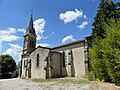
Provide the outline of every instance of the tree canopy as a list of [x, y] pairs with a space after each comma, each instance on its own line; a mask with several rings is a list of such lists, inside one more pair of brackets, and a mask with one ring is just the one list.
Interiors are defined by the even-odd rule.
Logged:
[[93, 40], [97, 38], [104, 38], [104, 34], [105, 30], [102, 26], [103, 26], [103, 22], [106, 22], [107, 24], [108, 19], [114, 18], [116, 21], [119, 17], [120, 19], [120, 2], [115, 3], [111, 0], [101, 0], [98, 8], [99, 8], [96, 15], [94, 19], [94, 23], [92, 25], [93, 27], [92, 32]]
[[93, 27], [92, 38], [93, 41], [90, 49], [89, 50], [89, 56], [91, 63], [94, 76], [94, 77], [99, 79], [100, 80], [109, 81], [114, 83], [118, 85], [120, 85], [120, 51], [120, 2], [115, 3], [111, 0], [101, 0], [99, 7], [99, 9], [97, 13], [95, 18], [94, 19]]
[[12, 58], [13, 57], [7, 54], [5, 55], [1, 55], [0, 57], [0, 61], [1, 69], [2, 77], [6, 74], [10, 72], [11, 72], [15, 71], [16, 67], [16, 63], [14, 59]]

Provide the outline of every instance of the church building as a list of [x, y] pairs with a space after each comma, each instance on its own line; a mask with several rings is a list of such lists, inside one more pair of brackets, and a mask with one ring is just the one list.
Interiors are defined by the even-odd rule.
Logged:
[[83, 78], [86, 76], [86, 72], [89, 70], [89, 66], [88, 49], [89, 48], [91, 41], [91, 36], [86, 37], [82, 40], [71, 42], [66, 44], [62, 44], [62, 45], [50, 48], [46, 47], [38, 46], [36, 49], [36, 34], [35, 30], [33, 26], [33, 23], [32, 14], [30, 20], [28, 27], [24, 36], [24, 43], [22, 55], [21, 66], [21, 70], [20, 77], [29, 78], [43, 78], [43, 79], [55, 77], [74, 77]]

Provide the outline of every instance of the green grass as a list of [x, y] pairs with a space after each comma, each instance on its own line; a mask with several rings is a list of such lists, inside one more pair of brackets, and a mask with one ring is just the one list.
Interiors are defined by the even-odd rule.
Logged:
[[56, 78], [44, 79], [39, 78], [35, 78], [31, 80], [34, 82], [49, 82], [56, 81], [58, 79]]
[[34, 82], [51, 82], [56, 81], [57, 83], [66, 84], [70, 83], [73, 84], [88, 84], [91, 83], [87, 80], [83, 80], [79, 79], [75, 80], [76, 79], [71, 79], [63, 78], [65, 79], [59, 78], [55, 78], [45, 79], [35, 78], [31, 80]]

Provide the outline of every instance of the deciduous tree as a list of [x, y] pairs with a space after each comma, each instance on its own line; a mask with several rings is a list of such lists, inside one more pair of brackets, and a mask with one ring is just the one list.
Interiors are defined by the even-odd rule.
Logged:
[[12, 58], [13, 57], [7, 54], [6, 55], [2, 55], [0, 56], [1, 68], [2, 77], [6, 78], [4, 76], [9, 72], [13, 72], [16, 68], [16, 64], [14, 59]]

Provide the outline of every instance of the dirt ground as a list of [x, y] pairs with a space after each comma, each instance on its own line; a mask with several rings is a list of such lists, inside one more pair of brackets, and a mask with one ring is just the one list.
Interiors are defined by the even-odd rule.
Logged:
[[85, 81], [80, 80], [68, 79], [53, 80], [49, 81], [38, 81], [40, 82], [36, 81], [36, 82], [29, 79], [29, 80], [22, 79], [18, 78], [13, 78], [15, 79], [0, 79], [0, 90], [120, 90], [120, 89], [113, 88], [109, 87], [111, 88], [106, 88], [110, 86], [108, 84], [108, 86], [106, 85], [104, 86], [100, 83]]

